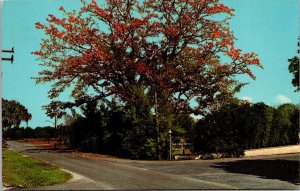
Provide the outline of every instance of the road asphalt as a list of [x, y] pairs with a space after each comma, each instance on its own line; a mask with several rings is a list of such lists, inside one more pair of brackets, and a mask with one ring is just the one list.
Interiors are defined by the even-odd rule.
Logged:
[[[34, 188], [36, 190], [105, 190], [116, 189], [120, 190], [129, 189], [286, 189], [299, 190], [299, 158], [297, 154], [290, 155], [278, 156], [231, 159], [212, 160], [204, 161], [200, 160], [186, 161], [146, 161], [119, 159], [90, 159], [81, 157], [71, 153], [46, 149], [30, 144], [21, 143], [13, 141], [8, 141], [9, 148], [60, 167], [65, 170], [73, 174], [73, 180], [63, 184], [44, 187]], [[276, 168], [283, 165], [283, 168]]]

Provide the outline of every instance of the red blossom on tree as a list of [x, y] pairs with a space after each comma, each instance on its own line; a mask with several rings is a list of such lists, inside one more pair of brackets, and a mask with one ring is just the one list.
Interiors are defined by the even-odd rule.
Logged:
[[[60, 10], [66, 15], [61, 19], [51, 15], [47, 19], [48, 24], [36, 23], [36, 28], [44, 31], [46, 38], [42, 40], [41, 49], [33, 54], [38, 55], [42, 65], [48, 67], [41, 71], [36, 79], [38, 83], [45, 82], [53, 82], [52, 88], [49, 93], [50, 98], [55, 98], [68, 87], [72, 88], [72, 96], [79, 101], [84, 97], [96, 99], [105, 99], [113, 95], [118, 97], [125, 102], [131, 99], [134, 92], [130, 92], [129, 85], [139, 85], [145, 87], [145, 93], [152, 94], [157, 93], [159, 99], [165, 99], [164, 103], [173, 103], [173, 112], [178, 113], [187, 113], [204, 114], [208, 111], [215, 109], [219, 104], [230, 100], [243, 85], [233, 78], [236, 74], [246, 74], [255, 79], [249, 68], [250, 65], [261, 66], [256, 53], [245, 53], [234, 47], [234, 36], [229, 27], [228, 21], [235, 11], [216, 0], [146, 0], [142, 2], [137, 0], [120, 0], [116, 1], [106, 0], [105, 5], [100, 5], [94, 0], [90, 3], [82, 1], [83, 6], [78, 12], [74, 11], [68, 12], [61, 6]], [[212, 16], [221, 14], [225, 16], [218, 20]], [[192, 100], [196, 104], [191, 104]]]

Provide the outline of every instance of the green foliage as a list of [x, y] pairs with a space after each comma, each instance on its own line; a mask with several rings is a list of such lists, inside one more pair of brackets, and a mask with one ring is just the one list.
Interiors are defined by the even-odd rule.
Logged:
[[43, 186], [51, 185], [56, 184], [63, 183], [71, 179], [72, 175], [59, 169], [59, 168], [51, 166], [45, 163], [32, 158], [30, 158], [14, 151], [5, 149], [2, 153], [3, 155], [3, 182], [12, 186], [18, 186], [22, 185], [23, 187], [28, 188]]
[[52, 102], [47, 105], [43, 106], [43, 109], [46, 110], [46, 115], [50, 117], [51, 118], [55, 118], [53, 117], [61, 118], [64, 114], [65, 116], [64, 108], [60, 101], [50, 101]]
[[49, 139], [54, 137], [55, 133], [55, 129], [52, 127], [47, 126], [45, 127], [38, 127], [34, 129], [33, 129], [29, 127], [23, 128], [25, 127], [17, 128], [11, 128], [6, 131], [6, 134], [8, 138], [13, 139], [23, 139], [36, 138], [40, 138]]
[[151, 129], [146, 126], [145, 126], [140, 123], [136, 123], [133, 127], [128, 133], [125, 137], [123, 141], [122, 146], [123, 152], [128, 156], [124, 155], [127, 157], [134, 159], [156, 159], [156, 144], [157, 144], [155, 139], [150, 137], [154, 137], [153, 135], [151, 136]]
[[52, 127], [47, 126], [45, 127], [38, 127], [35, 129], [34, 130], [34, 137], [39, 138], [44, 138], [49, 139], [54, 137], [55, 133], [56, 130]]
[[24, 129], [24, 138], [29, 139], [29, 138], [33, 138], [34, 136], [35, 130], [29, 127], [28, 127]]
[[299, 110], [295, 105], [289, 104], [284, 104], [277, 108], [277, 109], [274, 114], [273, 127], [273, 128], [271, 132], [272, 137], [270, 140], [270, 145], [274, 146], [283, 145], [293, 144], [298, 143], [298, 134], [299, 128], [298, 124], [299, 120], [299, 115], [297, 116], [298, 112], [299, 114]]
[[122, 105], [115, 102], [111, 104], [100, 104], [95, 102], [91, 105], [86, 105], [81, 108], [84, 115], [75, 117], [69, 116], [67, 118], [65, 124], [69, 124], [69, 132], [67, 133], [70, 137], [71, 145], [85, 150], [101, 152], [127, 158], [138, 159], [154, 159], [167, 158], [169, 150], [169, 135], [168, 131], [172, 129], [174, 137], [185, 138], [189, 138], [189, 133], [192, 128], [194, 122], [192, 118], [187, 115], [175, 115], [171, 114], [172, 106], [166, 104], [162, 102], [158, 102], [158, 108], [155, 114], [153, 113], [152, 106], [155, 101], [153, 92], [147, 90], [142, 86], [131, 85], [128, 90], [134, 96]]
[[246, 148], [252, 149], [253, 148], [257, 148], [264, 147], [268, 146], [268, 141], [270, 137], [270, 132], [272, 128], [272, 124], [273, 118], [274, 109], [273, 108], [268, 106], [263, 103], [257, 103], [253, 105], [252, 105], [250, 109], [249, 113], [251, 116], [251, 123], [250, 121], [251, 126], [247, 127], [249, 135], [248, 143]]
[[291, 114], [290, 118], [291, 124], [288, 136], [289, 136], [291, 144], [299, 143], [299, 123], [300, 125], [299, 120], [299, 104], [295, 109], [293, 113]]
[[178, 114], [173, 117], [173, 125], [172, 134], [174, 138], [173, 140], [174, 142], [178, 142], [181, 139], [189, 139], [192, 135], [193, 126], [195, 125], [195, 121], [190, 115], [184, 114]]
[[114, 107], [114, 109], [107, 110], [105, 113], [106, 113], [106, 117], [105, 136], [103, 137], [105, 146], [104, 149], [105, 152], [114, 155], [122, 156], [126, 156], [126, 152], [123, 152], [122, 145], [124, 139], [127, 133], [127, 131], [129, 131], [131, 127], [131, 123], [128, 119], [126, 115], [126, 112], [120, 107]]
[[156, 145], [154, 139], [148, 137], [155, 137], [153, 124], [144, 118], [137, 118], [145, 115], [145, 113], [140, 113], [133, 109], [121, 107], [122, 106], [114, 106], [113, 108], [103, 107], [100, 109], [95, 107], [90, 110], [92, 108], [85, 107], [84, 110], [85, 116], [77, 117], [70, 126], [71, 145], [88, 151], [96, 151], [123, 157], [137, 159], [139, 158], [148, 159], [154, 158], [156, 153], [155, 147]]
[[[290, 59], [287, 60], [290, 62], [290, 63], [288, 68], [290, 73], [293, 74], [292, 84], [296, 87], [296, 90], [294, 91], [298, 91], [300, 90], [299, 87], [300, 89], [299, 82], [299, 56], [300, 50], [299, 48], [297, 52], [298, 54], [298, 55]], [[298, 43], [298, 49], [299, 47], [299, 41]]]
[[225, 153], [234, 156], [238, 156], [243, 155], [243, 150], [245, 149], [246, 145], [247, 136], [248, 132], [246, 126], [250, 125], [249, 120], [249, 105], [246, 104], [244, 105], [233, 104], [224, 106], [221, 110], [213, 113], [198, 122], [195, 127], [196, 134], [195, 139], [195, 150], [202, 152], [214, 152]]
[[248, 104], [240, 104], [234, 103], [223, 106], [221, 110], [212, 113], [196, 123], [194, 130], [195, 137], [194, 135], [195, 150], [199, 152], [214, 152], [225, 153], [234, 156], [242, 156], [245, 149], [253, 149], [271, 146], [275, 146], [293, 144], [297, 144], [299, 140], [298, 139], [299, 109], [295, 106], [291, 104], [285, 104], [276, 109], [266, 105], [263, 103], [257, 103], [252, 105]]
[[103, 139], [104, 129], [103, 120], [104, 122], [103, 112], [98, 108], [97, 107], [97, 103], [93, 102], [83, 105], [81, 108], [82, 111], [84, 116], [74, 115], [74, 119], [70, 120], [70, 127], [65, 129], [69, 129], [70, 132], [67, 132], [70, 137], [70, 144], [74, 147], [78, 147], [86, 151], [100, 151], [103, 145]]
[[22, 121], [28, 122], [31, 118], [32, 117], [30, 113], [28, 112], [27, 108], [18, 102], [14, 100], [8, 100], [2, 99], [2, 127], [6, 129], [14, 127], [19, 127]]
[[[7, 146], [6, 139], [8, 135], [7, 134], [7, 130], [11, 129], [13, 127], [19, 128], [20, 125], [22, 121], [25, 121], [27, 124], [27, 128], [28, 126], [28, 122], [32, 117], [32, 116], [24, 106], [18, 102], [14, 100], [8, 100], [2, 99], [2, 125], [3, 137], [2, 146], [5, 148]], [[22, 130], [20, 130], [17, 132], [17, 136], [21, 137], [24, 136]]]
[[[121, 138], [124, 139], [120, 141], [120, 153], [125, 157], [136, 159], [154, 159], [159, 154], [157, 148], [157, 136], [159, 136], [155, 128], [154, 119], [151, 110], [152, 104], [151, 95], [146, 90], [144, 86], [134, 85], [129, 85], [128, 91], [133, 95], [130, 100], [128, 98], [125, 107], [121, 107], [120, 110], [123, 110], [123, 115], [120, 116], [123, 122], [123, 127], [119, 127], [121, 135], [121, 137], [119, 133], [119, 138], [123, 137]], [[112, 127], [107, 126], [108, 131]]]

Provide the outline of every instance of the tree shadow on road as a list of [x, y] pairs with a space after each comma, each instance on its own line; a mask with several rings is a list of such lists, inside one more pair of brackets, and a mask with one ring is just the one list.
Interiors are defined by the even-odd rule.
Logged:
[[287, 181], [291, 183], [296, 185], [300, 185], [299, 174], [299, 161], [281, 160], [264, 160], [260, 159], [258, 160], [242, 160], [230, 162], [225, 162], [217, 163], [213, 165], [211, 165], [211, 167], [220, 168], [226, 171], [227, 172], [234, 173], [247, 174], [259, 176], [266, 179], [278, 179], [283, 181]]
[[27, 149], [23, 152], [34, 153], [39, 153], [44, 151], [51, 152], [57, 151], [57, 149], [51, 148], [35, 148], [31, 149]]
[[76, 151], [73, 149], [62, 149], [49, 147], [47, 148], [40, 148], [26, 149], [25, 152], [32, 153], [37, 153], [45, 151], [49, 152], [53, 152], [66, 153], [70, 153]]

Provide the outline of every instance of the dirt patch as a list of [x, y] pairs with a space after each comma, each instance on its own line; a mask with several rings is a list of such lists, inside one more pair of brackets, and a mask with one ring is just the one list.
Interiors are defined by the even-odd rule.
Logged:
[[54, 140], [50, 140], [38, 139], [29, 139], [27, 140], [19, 140], [18, 142], [24, 143], [33, 144], [39, 147], [41, 147], [47, 149], [55, 149], [62, 152], [67, 152], [84, 158], [97, 159], [119, 159], [119, 158], [115, 156], [107, 155], [102, 154], [85, 152], [79, 151], [79, 149], [72, 149], [69, 147], [58, 142]]
[[99, 159], [118, 159], [118, 157], [113, 156], [109, 155], [105, 155], [101, 154], [93, 153], [82, 152], [78, 151], [73, 151], [75, 152], [71, 152], [79, 156], [84, 158]]
[[24, 140], [18, 140], [17, 142], [23, 143], [32, 144], [43, 147], [50, 147], [48, 148], [54, 147], [54, 143], [57, 142], [53, 139], [49, 140], [41, 139], [28, 139]]

